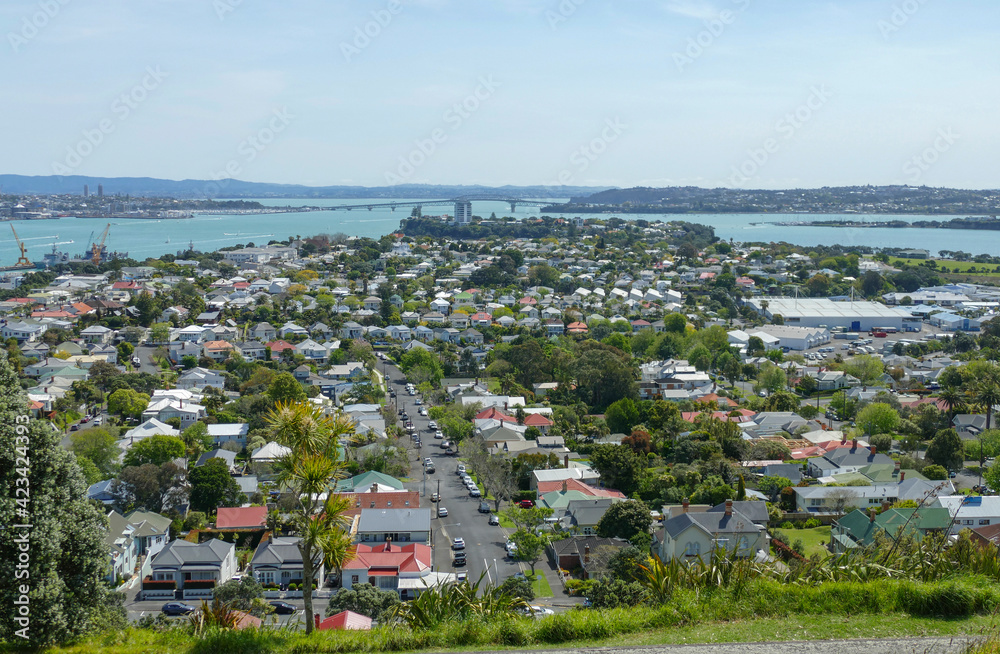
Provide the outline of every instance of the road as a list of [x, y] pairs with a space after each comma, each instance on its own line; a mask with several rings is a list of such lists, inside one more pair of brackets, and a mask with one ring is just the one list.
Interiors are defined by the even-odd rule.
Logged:
[[522, 652], [544, 652], [548, 654], [579, 654], [583, 652], [590, 654], [729, 654], [737, 650], [741, 654], [953, 654], [964, 652], [975, 639], [964, 637], [948, 638], [859, 639], [853, 640], [797, 641], [758, 643], [733, 643], [593, 648], [567, 650], [561, 649], [547, 649], [541, 650], [521, 649]]
[[[507, 530], [501, 527], [488, 525], [488, 514], [478, 512], [480, 500], [469, 496], [468, 492], [456, 474], [459, 458], [445, 455], [440, 446], [442, 440], [434, 439], [434, 431], [429, 428], [430, 417], [419, 416], [418, 396], [409, 396], [405, 388], [405, 375], [392, 363], [380, 363], [390, 387], [396, 390], [396, 409], [404, 409], [421, 436], [422, 445], [419, 449], [411, 447], [410, 452], [412, 481], [405, 483], [407, 489], [421, 492], [421, 507], [432, 507], [432, 540], [434, 544], [434, 567], [439, 571], [467, 572], [470, 579], [475, 580], [489, 568], [489, 578], [502, 580], [526, 569], [523, 565], [505, 558], [504, 545], [507, 539]], [[454, 568], [450, 544], [455, 537], [462, 537], [466, 542], [467, 566]], [[422, 459], [429, 456], [435, 464], [436, 473], [423, 475]], [[437, 506], [447, 507], [448, 517], [437, 518]], [[442, 500], [438, 505], [430, 502], [433, 492], [440, 492]]]
[[[197, 608], [201, 605], [200, 600], [173, 600], [137, 601], [131, 596], [135, 593], [130, 593], [125, 605], [130, 622], [136, 622], [145, 615], [158, 615], [162, 606], [168, 601], [179, 601]], [[300, 623], [304, 620], [304, 608], [302, 599], [296, 600], [281, 600], [296, 606], [299, 610], [295, 614], [287, 615], [275, 615], [274, 619], [281, 625]], [[313, 597], [313, 609], [315, 613], [323, 617], [328, 603], [328, 599]]]
[[143, 345], [136, 346], [133, 356], [140, 358], [140, 363], [137, 372], [143, 372], [155, 375], [159, 375], [160, 369], [153, 361], [152, 356], [153, 353], [159, 346]]

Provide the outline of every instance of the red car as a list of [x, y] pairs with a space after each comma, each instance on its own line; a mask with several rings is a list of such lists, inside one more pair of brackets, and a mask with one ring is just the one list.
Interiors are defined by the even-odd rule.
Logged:
[[524, 499], [519, 502], [519, 507], [526, 509], [530, 509], [534, 507], [534, 502], [529, 499]]

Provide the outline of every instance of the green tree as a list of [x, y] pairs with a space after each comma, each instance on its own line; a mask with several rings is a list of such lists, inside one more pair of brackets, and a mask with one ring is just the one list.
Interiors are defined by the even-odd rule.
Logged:
[[[29, 420], [28, 402], [4, 353], [0, 355], [0, 577], [6, 581], [0, 587], [0, 642], [20, 643], [35, 649], [69, 641], [101, 630], [118, 631], [127, 627], [122, 595], [107, 588], [102, 579], [108, 568], [106, 537], [107, 522], [103, 512], [87, 499], [87, 486], [73, 456], [59, 445], [60, 435], [44, 422]], [[28, 595], [30, 616], [19, 615], [24, 595]], [[25, 562], [21, 543], [27, 543], [30, 558]], [[29, 497], [17, 489], [30, 488]], [[30, 530], [17, 525], [31, 524]]]
[[130, 447], [123, 459], [123, 466], [141, 466], [147, 464], [158, 466], [177, 458], [185, 456], [186, 449], [183, 441], [177, 437], [158, 434], [141, 440]]
[[161, 322], [153, 324], [150, 331], [149, 339], [152, 344], [164, 344], [169, 341], [170, 333], [170, 324]]
[[605, 512], [596, 526], [596, 533], [602, 537], [631, 539], [639, 534], [648, 535], [652, 520], [649, 510], [644, 503], [636, 500], [628, 500], [612, 504]]
[[307, 397], [305, 390], [299, 382], [294, 377], [291, 373], [284, 372], [277, 375], [273, 380], [267, 390], [268, 395], [274, 404], [301, 402], [305, 401]]
[[925, 455], [926, 460], [934, 464], [940, 465], [948, 470], [959, 470], [963, 463], [963, 450], [962, 441], [954, 429], [941, 429], [928, 445]]
[[760, 369], [755, 386], [756, 391], [764, 390], [773, 393], [784, 388], [787, 384], [787, 378], [785, 373], [782, 369], [771, 363], [765, 363]]
[[592, 449], [590, 457], [591, 465], [600, 475], [606, 486], [616, 489], [629, 496], [638, 489], [640, 479], [645, 468], [645, 460], [637, 454], [629, 447], [624, 445], [600, 444]]
[[891, 434], [886, 434], [874, 434], [868, 439], [871, 446], [875, 447], [878, 452], [887, 453], [891, 450], [893, 438]]
[[628, 581], [639, 581], [642, 574], [641, 566], [647, 565], [650, 557], [648, 552], [645, 552], [634, 546], [618, 548], [609, 559], [607, 565], [608, 572], [611, 577]]
[[511, 576], [505, 579], [498, 587], [498, 592], [508, 596], [520, 598], [527, 602], [532, 601], [535, 597], [533, 586], [531, 581], [526, 578]]
[[639, 423], [639, 413], [635, 403], [631, 398], [624, 398], [610, 405], [605, 412], [605, 420], [609, 428], [614, 433], [623, 433], [627, 434], [631, 433], [633, 426]]
[[393, 591], [381, 590], [370, 584], [360, 584], [353, 584], [351, 588], [341, 588], [330, 600], [325, 613], [326, 617], [348, 610], [367, 616], [380, 623], [386, 620], [401, 603], [398, 594]]
[[106, 478], [113, 475], [118, 469], [117, 460], [120, 454], [116, 439], [103, 428], [92, 428], [73, 433], [70, 438], [70, 450], [77, 455], [88, 458]]
[[936, 464], [932, 464], [924, 467], [922, 474], [929, 480], [946, 480], [948, 477], [948, 471], [943, 466]]
[[190, 503], [193, 510], [202, 511], [208, 514], [214, 514], [219, 507], [236, 507], [246, 502], [246, 497], [241, 491], [239, 486], [230, 474], [228, 466], [224, 459], [216, 458], [211, 458], [203, 465], [193, 468], [188, 475], [191, 485]]
[[594, 584], [589, 593], [589, 598], [594, 608], [605, 609], [624, 607], [630, 608], [641, 605], [647, 602], [649, 598], [646, 590], [640, 582], [633, 581], [629, 582], [621, 579], [604, 577], [600, 579]]
[[108, 411], [116, 415], [138, 419], [148, 406], [150, 398], [148, 395], [147, 395], [128, 388], [114, 391], [108, 398]]
[[264, 592], [260, 583], [251, 575], [245, 575], [239, 580], [231, 580], [213, 588], [213, 599], [223, 603], [231, 609], [245, 612], [260, 618], [274, 610], [264, 599]]
[[859, 380], [863, 387], [873, 386], [879, 381], [884, 371], [884, 365], [880, 358], [870, 355], [860, 355], [851, 358], [846, 361], [842, 368], [844, 372], [851, 375]]
[[203, 423], [199, 421], [194, 423], [182, 432], [181, 439], [185, 443], [186, 453], [189, 458], [196, 458], [213, 447], [213, 438], [208, 432], [207, 426]]
[[524, 529], [520, 529], [511, 535], [510, 539], [513, 541], [517, 548], [515, 557], [519, 560], [528, 562], [531, 567], [531, 574], [535, 574], [535, 565], [540, 560], [547, 542], [546, 538], [532, 531], [528, 531]]
[[776, 500], [783, 488], [793, 486], [788, 478], [776, 476], [763, 476], [757, 483], [757, 490], [762, 493], [768, 496], [772, 502]]
[[880, 402], [875, 402], [863, 408], [858, 414], [855, 425], [867, 435], [880, 434], [888, 434], [894, 432], [898, 429], [900, 421], [899, 413], [888, 404]]

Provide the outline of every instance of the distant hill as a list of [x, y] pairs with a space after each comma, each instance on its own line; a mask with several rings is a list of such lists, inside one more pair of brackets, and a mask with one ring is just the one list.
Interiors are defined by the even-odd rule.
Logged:
[[542, 211], [592, 213], [611, 211], [626, 213], [848, 213], [871, 214], [964, 214], [995, 215], [1000, 209], [1000, 190], [975, 190], [891, 185], [887, 186], [858, 186], [776, 190], [684, 187], [609, 189], [586, 195], [573, 196], [568, 204], [545, 207]]
[[84, 185], [88, 185], [91, 193], [96, 195], [99, 185], [103, 185], [105, 195], [126, 195], [146, 197], [207, 198], [388, 198], [441, 199], [464, 195], [495, 194], [538, 199], [573, 197], [605, 190], [609, 187], [550, 186], [530, 186], [434, 185], [412, 184], [381, 187], [347, 186], [312, 187], [303, 185], [248, 182], [236, 180], [172, 180], [143, 177], [35, 176], [4, 174], [0, 176], [0, 186], [5, 194], [44, 195], [82, 194]]

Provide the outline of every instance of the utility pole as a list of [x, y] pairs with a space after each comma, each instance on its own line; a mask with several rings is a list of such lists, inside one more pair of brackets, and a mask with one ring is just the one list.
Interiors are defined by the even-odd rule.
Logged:
[[438, 500], [440, 503], [441, 499], [440, 486], [441, 482], [440, 477], [437, 481], [437, 490]]

